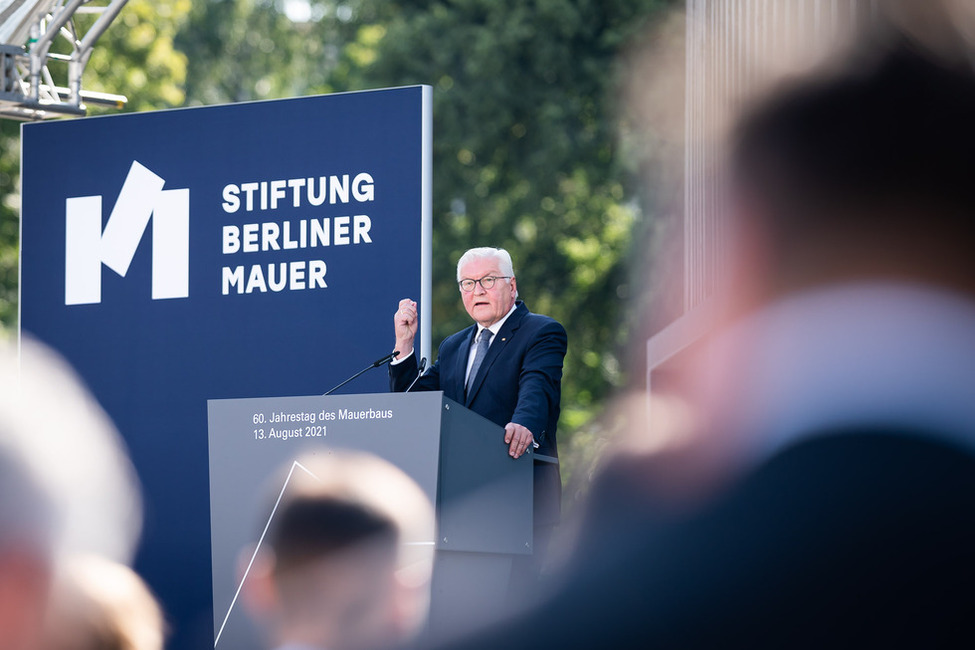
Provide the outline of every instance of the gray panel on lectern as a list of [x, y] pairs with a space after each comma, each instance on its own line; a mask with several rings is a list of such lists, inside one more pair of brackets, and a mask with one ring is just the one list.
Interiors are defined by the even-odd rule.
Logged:
[[[215, 632], [223, 631], [217, 649], [256, 650], [263, 646], [237, 594], [241, 584], [240, 561], [246, 566], [251, 549], [259, 540], [275, 496], [282, 488], [282, 472], [303, 455], [330, 454], [332, 449], [343, 448], [370, 452], [400, 467], [418, 483], [433, 503], [436, 499], [440, 426], [441, 395], [433, 393], [414, 394], [382, 394], [209, 400], [209, 434], [212, 568]], [[430, 540], [404, 540], [413, 543], [434, 543]]]
[[530, 451], [516, 460], [509, 456], [503, 428], [445, 397], [443, 403], [440, 473], [438, 492], [439, 525], [438, 548], [451, 550], [519, 554], [531, 553], [533, 502], [533, 460]]

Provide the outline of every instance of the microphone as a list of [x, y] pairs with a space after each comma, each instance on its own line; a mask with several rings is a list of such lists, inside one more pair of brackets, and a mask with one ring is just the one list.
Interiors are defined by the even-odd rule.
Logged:
[[379, 367], [388, 363], [394, 359], [395, 357], [399, 355], [399, 351], [394, 351], [387, 355], [377, 360], [371, 364], [371, 368]]
[[373, 368], [379, 367], [393, 360], [399, 353], [398, 351], [394, 351], [389, 354], [377, 360], [324, 393], [323, 396], [326, 396]]
[[413, 387], [422, 375], [425, 369], [427, 361], [426, 357], [422, 357], [420, 361], [418, 367], [418, 372], [416, 377], [404, 392], [409, 392]]

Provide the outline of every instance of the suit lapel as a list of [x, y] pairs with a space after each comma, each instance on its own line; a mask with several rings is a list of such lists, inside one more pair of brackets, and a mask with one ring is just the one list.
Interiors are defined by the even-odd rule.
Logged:
[[[465, 405], [470, 406], [495, 360], [503, 354], [504, 349], [514, 336], [528, 310], [520, 300], [516, 309], [507, 319], [493, 341], [477, 373], [472, 382], [466, 397]], [[461, 377], [466, 373], [466, 365]]]

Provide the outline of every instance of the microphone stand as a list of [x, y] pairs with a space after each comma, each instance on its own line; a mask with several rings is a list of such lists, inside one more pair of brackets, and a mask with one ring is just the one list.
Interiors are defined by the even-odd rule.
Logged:
[[393, 351], [393, 352], [377, 360], [342, 382], [324, 393], [323, 396], [326, 396], [334, 392], [334, 391], [355, 379], [369, 370], [386, 364], [393, 360], [399, 353], [398, 351]]
[[407, 393], [411, 390], [416, 383], [423, 374], [427, 361], [426, 357], [423, 357], [420, 361], [418, 368], [418, 372], [416, 377], [404, 392]]

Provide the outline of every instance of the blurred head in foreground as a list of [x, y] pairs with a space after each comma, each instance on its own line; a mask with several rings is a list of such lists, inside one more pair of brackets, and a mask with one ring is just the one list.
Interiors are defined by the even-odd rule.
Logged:
[[55, 578], [42, 650], [163, 650], [164, 624], [162, 612], [156, 600], [140, 577], [125, 565], [92, 555], [81, 555], [62, 562]]
[[[951, 17], [932, 10], [893, 14], [863, 33], [857, 46], [813, 76], [783, 83], [771, 96], [746, 113], [731, 137], [731, 162], [734, 225], [740, 229], [736, 259], [742, 277], [760, 302], [818, 286], [863, 281], [919, 282], [975, 296], [975, 186], [969, 178], [975, 165], [975, 75], [972, 44], [950, 23]], [[928, 30], [900, 23], [914, 18]]]
[[814, 74], [783, 84], [741, 118], [731, 140], [730, 168], [733, 218], [732, 283], [727, 288], [731, 321], [708, 349], [709, 359], [696, 369], [708, 415], [724, 429], [757, 437], [770, 451], [801, 432], [869, 420], [957, 430], [973, 423], [966, 398], [953, 390], [969, 362], [972, 348], [958, 326], [972, 321], [975, 293], [975, 185], [969, 178], [975, 166], [975, 46], [962, 28], [975, 26], [970, 10], [966, 21], [918, 3], [894, 3], [862, 32], [853, 48]]
[[291, 644], [334, 650], [380, 647], [401, 641], [416, 633], [425, 620], [429, 601], [429, 583], [432, 569], [434, 521], [432, 505], [417, 484], [396, 466], [366, 453], [332, 451], [326, 456], [309, 455], [296, 461], [284, 474], [290, 473], [276, 508], [263, 544], [245, 581], [245, 594], [249, 607], [265, 625], [275, 647]]
[[65, 364], [50, 351], [29, 340], [23, 340], [19, 359], [16, 348], [0, 342], [0, 638], [5, 649], [34, 648], [42, 625], [53, 570], [61, 559], [73, 553], [90, 552], [128, 563], [142, 521], [137, 482], [112, 423]]
[[[970, 353], [961, 332], [969, 324], [975, 293], [975, 184], [969, 180], [975, 161], [975, 5], [946, 1], [876, 3], [845, 38], [826, 42], [830, 55], [813, 68], [758, 85], [760, 92], [738, 104], [728, 136], [707, 142], [722, 154], [716, 175], [726, 201], [715, 224], [723, 234], [707, 241], [722, 263], [708, 306], [711, 332], [660, 372], [661, 382], [672, 380], [674, 391], [689, 402], [691, 432], [679, 440], [678, 459], [660, 471], [678, 482], [710, 481], [730, 468], [743, 468], [805, 432], [866, 420], [963, 428], [970, 420], [954, 387], [961, 385]], [[638, 426], [638, 435], [658, 439], [659, 428]]]

